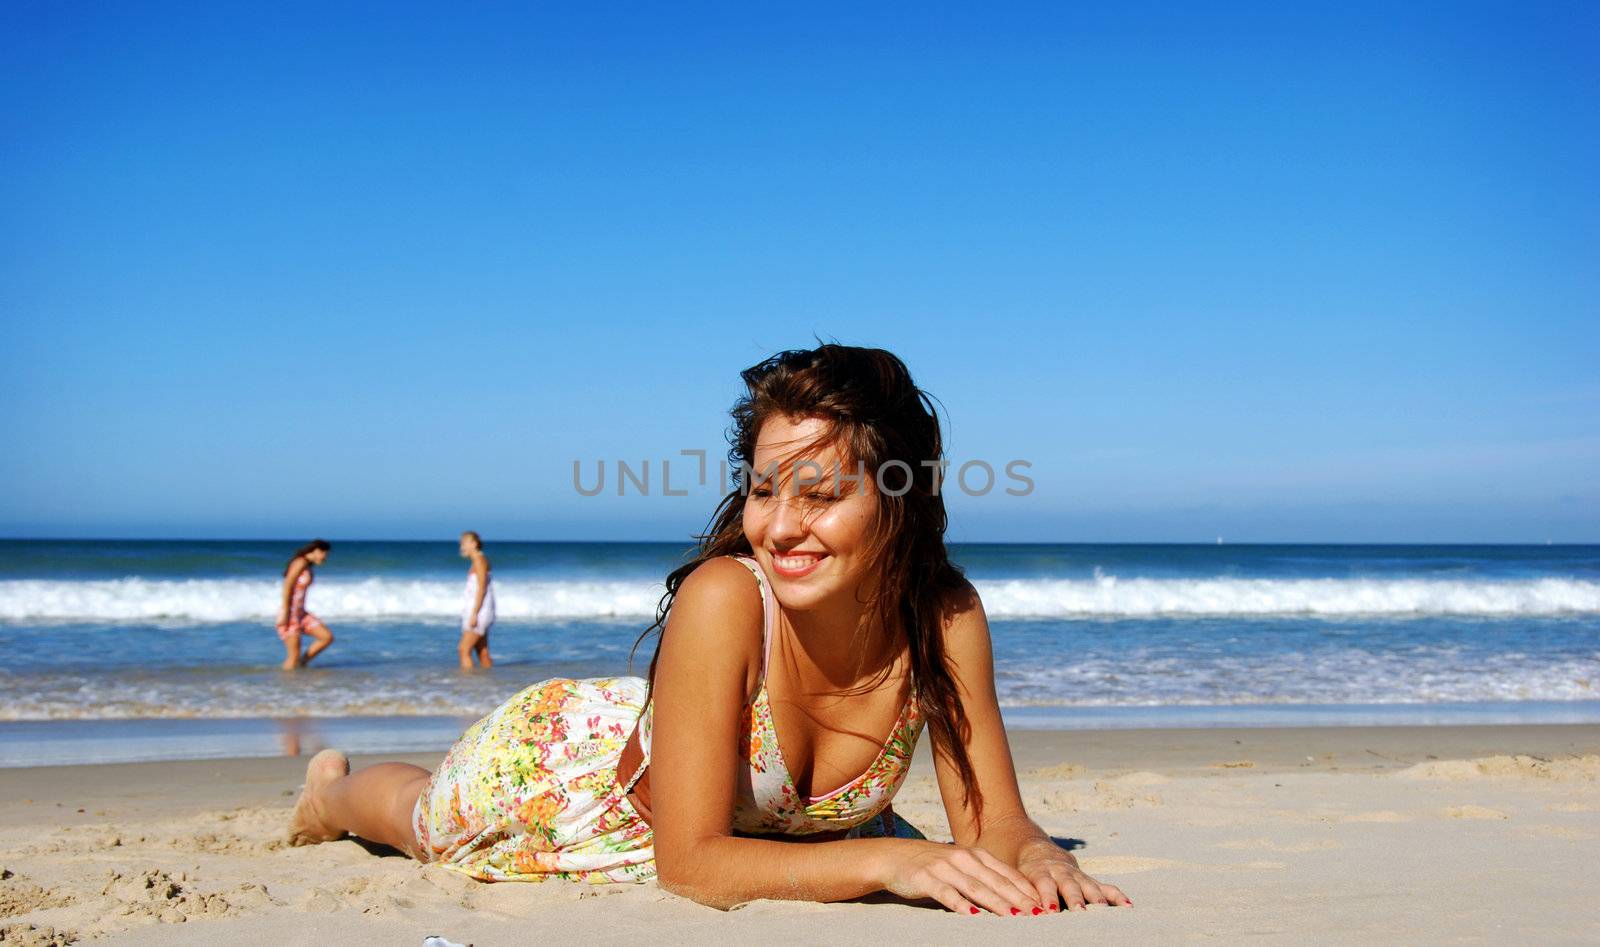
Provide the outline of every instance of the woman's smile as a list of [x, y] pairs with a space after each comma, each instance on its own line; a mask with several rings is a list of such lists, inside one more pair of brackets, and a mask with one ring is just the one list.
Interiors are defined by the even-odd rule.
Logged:
[[769, 552], [774, 572], [785, 579], [800, 579], [812, 573], [826, 557], [825, 553], [809, 552], [791, 552], [785, 553]]

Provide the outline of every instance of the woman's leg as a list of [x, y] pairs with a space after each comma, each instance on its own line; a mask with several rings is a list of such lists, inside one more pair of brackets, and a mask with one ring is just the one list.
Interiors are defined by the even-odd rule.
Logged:
[[296, 670], [301, 664], [300, 646], [301, 642], [301, 635], [299, 631], [295, 630], [282, 639], [286, 648], [286, 658], [281, 666], [283, 670]]
[[334, 642], [334, 634], [324, 625], [314, 619], [306, 623], [306, 631], [315, 639], [313, 644], [307, 649], [301, 661], [302, 666], [309, 664], [312, 659], [322, 652]]
[[472, 655], [476, 648], [480, 636], [464, 630], [458, 643], [458, 657], [461, 670], [472, 670], [474, 666]]
[[489, 668], [494, 665], [489, 652], [489, 629], [484, 629], [475, 644], [474, 649], [481, 667]]
[[348, 758], [338, 750], [324, 750], [313, 757], [307, 767], [306, 785], [291, 817], [290, 842], [294, 845], [311, 845], [353, 834], [365, 840], [391, 846], [415, 858], [425, 860], [417, 844], [412, 820], [415, 804], [431, 778], [430, 771], [406, 763], [380, 763], [350, 774]]

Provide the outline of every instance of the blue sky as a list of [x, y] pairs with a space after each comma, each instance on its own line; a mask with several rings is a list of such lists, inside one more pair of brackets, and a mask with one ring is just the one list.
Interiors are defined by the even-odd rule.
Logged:
[[1588, 4], [1453, 4], [1397, 13], [1387, 4], [1027, 4], [847, 6], [531, 5], [492, 10], [397, 4], [111, 5], [15, 2], [0, 11], [0, 437], [0, 536], [438, 537], [469, 526], [496, 538], [682, 538], [704, 523], [715, 496], [578, 497], [571, 463], [672, 458], [683, 448], [719, 452], [739, 369], [816, 336], [894, 349], [947, 408], [951, 458], [1032, 462], [1033, 495], [952, 498], [953, 537], [978, 541], [1600, 541], [1599, 112], [1600, 18]]

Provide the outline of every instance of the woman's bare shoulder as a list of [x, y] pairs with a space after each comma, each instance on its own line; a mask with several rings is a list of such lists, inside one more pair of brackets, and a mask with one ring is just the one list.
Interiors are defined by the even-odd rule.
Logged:
[[683, 579], [678, 595], [680, 601], [685, 594], [748, 603], [753, 602], [758, 612], [762, 603], [758, 581], [748, 566], [731, 556], [718, 556], [701, 563]]
[[987, 620], [980, 594], [970, 580], [962, 576], [941, 592], [939, 599], [939, 613], [943, 629], [948, 643], [954, 643], [980, 635], [987, 644]]
[[690, 619], [696, 630], [690, 634], [708, 634], [726, 645], [735, 630], [752, 629], [759, 639], [762, 621], [762, 598], [757, 580], [747, 567], [731, 557], [721, 556], [702, 563], [684, 578], [673, 600], [670, 617], [682, 626], [683, 620]]
[[708, 674], [715, 665], [737, 674], [736, 668], [746, 669], [748, 680], [758, 680], [763, 638], [762, 596], [756, 579], [747, 567], [729, 557], [719, 557], [700, 564], [683, 581], [673, 599], [661, 646], [662, 668], [690, 661], [698, 674]]

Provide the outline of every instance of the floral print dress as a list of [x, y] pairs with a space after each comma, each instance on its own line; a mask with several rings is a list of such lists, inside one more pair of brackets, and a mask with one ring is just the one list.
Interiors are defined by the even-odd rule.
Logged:
[[[542, 880], [553, 878], [593, 883], [643, 881], [655, 877], [652, 829], [627, 799], [633, 784], [621, 785], [617, 771], [621, 755], [637, 723], [646, 767], [649, 759], [652, 717], [645, 680], [634, 676], [583, 680], [553, 679], [528, 687], [474, 725], [453, 746], [419, 798], [413, 817], [419, 846], [433, 863], [485, 880]], [[764, 657], [760, 686], [745, 710], [740, 754], [748, 763], [741, 775], [733, 821], [736, 833], [802, 835], [846, 831], [846, 837], [923, 836], [888, 809], [905, 776], [923, 726], [914, 688], [878, 758], [860, 775], [827, 795], [802, 798], [785, 764], [773, 724]], [[765, 651], [770, 652], [776, 610], [760, 567], [748, 557], [735, 557], [754, 573], [763, 596]]]

